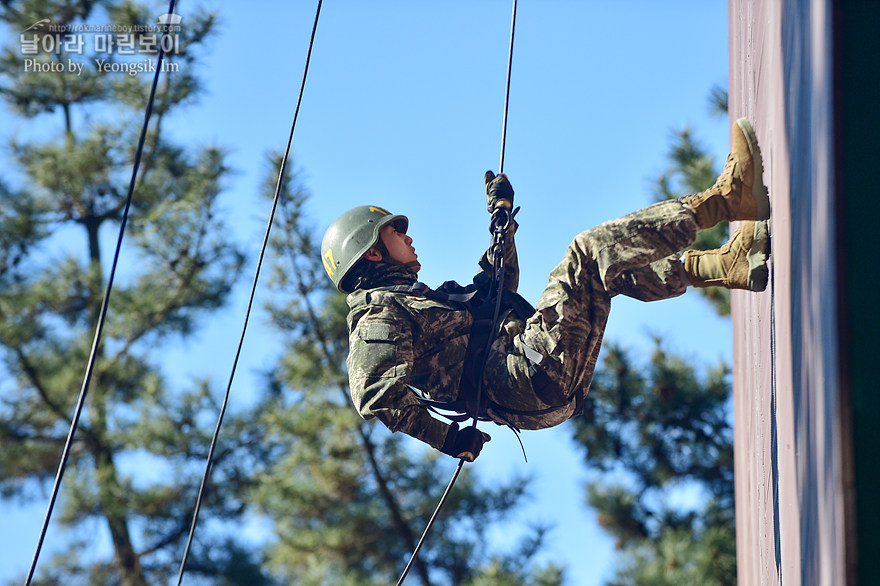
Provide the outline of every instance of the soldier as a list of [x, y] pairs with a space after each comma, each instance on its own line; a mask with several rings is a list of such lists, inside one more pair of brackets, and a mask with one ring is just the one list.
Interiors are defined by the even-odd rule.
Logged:
[[[754, 130], [745, 118], [732, 125], [731, 151], [722, 174], [710, 189], [675, 200], [664, 201], [576, 235], [534, 309], [517, 295], [518, 272], [513, 220], [505, 230], [502, 307], [504, 312], [495, 329], [484, 327], [486, 300], [494, 276], [492, 248], [482, 255], [474, 281], [467, 288], [450, 281], [433, 290], [417, 281], [420, 264], [408, 231], [408, 218], [375, 206], [362, 206], [344, 213], [328, 228], [322, 243], [322, 259], [329, 277], [340, 291], [347, 293], [350, 352], [347, 362], [353, 403], [364, 419], [377, 418], [393, 432], [402, 431], [449, 455], [473, 462], [489, 437], [474, 426], [460, 428], [457, 422], [475, 415], [515, 429], [541, 429], [557, 425], [580, 412], [593, 375], [613, 297], [620, 294], [650, 302], [682, 295], [688, 286], [716, 286], [753, 291], [764, 291], [767, 281], [769, 199], [762, 181], [762, 161]], [[730, 220], [744, 220], [728, 242], [717, 250], [680, 252], [693, 243], [699, 230]], [[512, 208], [514, 192], [506, 176], [485, 173], [489, 210]], [[438, 403], [464, 415], [448, 424], [432, 416], [429, 407]]]

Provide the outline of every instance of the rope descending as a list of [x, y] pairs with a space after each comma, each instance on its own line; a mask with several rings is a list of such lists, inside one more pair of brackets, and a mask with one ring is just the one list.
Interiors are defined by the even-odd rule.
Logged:
[[[79, 395], [52, 489], [48, 506], [32, 561], [24, 585], [29, 586], [32, 582], [54, 508], [71, 451], [73, 442], [91, 382], [105, 322], [119, 257], [126, 227], [151, 116], [165, 52], [163, 48], [166, 43], [159, 43], [157, 62], [134, 159], [133, 168], [124, 206], [117, 241], [91, 348]], [[174, 13], [176, 0], [171, 0], [167, 13]]]
[[[491, 248], [493, 255], [493, 280], [488, 299], [495, 302], [492, 332], [496, 328], [500, 313], [504, 272], [504, 236], [512, 218], [511, 212], [504, 208], [497, 208], [492, 212], [491, 227], [493, 238]], [[401, 586], [406, 578], [438, 515], [445, 503], [463, 467], [465, 459], [461, 458], [445, 490], [396, 585]], [[506, 85], [503, 113], [500, 162], [499, 163], [499, 173], [503, 173], [512, 64], [517, 2], [513, 0]], [[483, 376], [493, 337], [489, 336], [477, 379], [476, 404], [472, 427], [477, 428], [481, 404]]]
[[257, 264], [248, 302], [242, 329], [221, 408], [215, 428], [206, 461], [205, 469], [197, 497], [190, 530], [180, 566], [177, 585], [181, 585], [196, 528], [199, 514], [210, 476], [215, 448], [229, 400], [232, 385], [243, 344], [255, 296], [261, 269], [267, 248], [270, 234], [283, 186], [284, 173], [292, 146], [294, 132], [303, 97], [322, 4], [322, 0], [318, 0], [297, 101], [285, 150], [279, 166], [279, 172], [270, 213]]

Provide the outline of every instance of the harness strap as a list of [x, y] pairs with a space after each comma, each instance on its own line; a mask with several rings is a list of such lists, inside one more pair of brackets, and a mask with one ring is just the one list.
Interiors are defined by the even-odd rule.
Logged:
[[488, 410], [490, 406], [494, 407], [495, 403], [490, 401], [485, 385], [480, 384], [480, 380], [484, 373], [481, 365], [485, 363], [486, 353], [491, 343], [497, 336], [507, 316], [512, 312], [512, 308], [506, 308], [499, 316], [497, 324], [492, 319], [493, 309], [490, 304], [485, 304], [472, 312], [475, 319], [471, 329], [470, 336], [464, 359], [464, 366], [462, 376], [459, 385], [459, 395], [463, 397], [468, 414], [479, 419], [488, 420]]
[[375, 289], [392, 292], [398, 292], [420, 296], [439, 301], [467, 304], [477, 295], [478, 289], [464, 293], [451, 293], [444, 291], [439, 291], [431, 288], [424, 283], [417, 282], [411, 285], [401, 285], [381, 287]]
[[544, 357], [542, 354], [532, 348], [522, 341], [522, 345], [525, 356], [529, 362], [529, 366], [528, 370], [531, 381], [536, 394], [541, 401], [552, 407], [560, 407], [566, 405], [570, 402], [571, 398], [566, 396], [562, 388], [551, 379], [540, 365]]
[[[467, 410], [467, 407], [464, 400], [458, 400], [450, 402], [442, 402], [429, 399], [411, 387], [411, 391], [415, 394], [420, 404], [424, 405], [428, 410], [446, 419], [456, 422], [462, 422], [471, 419], [472, 417]], [[482, 420], [490, 420], [486, 418]]]

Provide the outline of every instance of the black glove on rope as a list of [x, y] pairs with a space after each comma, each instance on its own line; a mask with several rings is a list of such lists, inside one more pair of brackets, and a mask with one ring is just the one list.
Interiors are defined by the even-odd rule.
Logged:
[[468, 462], [473, 462], [479, 455], [484, 443], [490, 441], [491, 437], [479, 430], [473, 425], [460, 430], [458, 424], [453, 422], [450, 426], [443, 446], [440, 451], [445, 454], [452, 456], [458, 459], [463, 459]]
[[486, 185], [486, 190], [488, 209], [490, 213], [496, 209], [502, 207], [509, 211], [513, 208], [514, 191], [506, 175], [502, 173], [496, 176], [492, 170], [486, 172], [484, 177]]

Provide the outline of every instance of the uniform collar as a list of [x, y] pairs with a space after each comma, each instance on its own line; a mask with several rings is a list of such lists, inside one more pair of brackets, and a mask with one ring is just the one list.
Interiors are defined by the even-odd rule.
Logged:
[[378, 262], [361, 280], [358, 286], [359, 289], [370, 289], [378, 287], [401, 285], [411, 285], [417, 282], [417, 273], [410, 268], [398, 263]]

